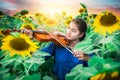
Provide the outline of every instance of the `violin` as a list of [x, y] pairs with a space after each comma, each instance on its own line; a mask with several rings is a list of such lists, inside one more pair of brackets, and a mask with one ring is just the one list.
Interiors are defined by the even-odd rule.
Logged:
[[66, 46], [70, 43], [69, 42], [66, 38], [65, 36], [61, 35], [55, 35], [51, 33], [51, 34], [45, 31], [42, 31], [38, 30], [40, 31], [36, 30], [32, 30], [34, 38], [39, 41], [42, 42], [54, 42], [59, 45], [61, 45], [60, 43], [63, 43], [61, 44], [65, 46]]

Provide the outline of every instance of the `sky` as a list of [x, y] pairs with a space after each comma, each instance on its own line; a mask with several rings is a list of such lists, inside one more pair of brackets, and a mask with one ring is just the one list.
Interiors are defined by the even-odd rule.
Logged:
[[13, 14], [18, 11], [25, 9], [29, 10], [31, 13], [42, 12], [43, 12], [53, 15], [56, 13], [62, 13], [60, 12], [64, 11], [69, 15], [74, 15], [78, 14], [78, 11], [81, 7], [80, 3], [82, 3], [86, 5], [87, 7], [88, 13], [90, 14], [94, 13], [95, 14], [102, 13], [100, 12], [108, 10], [111, 11], [117, 15], [119, 15], [120, 17], [120, 0], [0, 0], [0, 10], [6, 12], [4, 13]]

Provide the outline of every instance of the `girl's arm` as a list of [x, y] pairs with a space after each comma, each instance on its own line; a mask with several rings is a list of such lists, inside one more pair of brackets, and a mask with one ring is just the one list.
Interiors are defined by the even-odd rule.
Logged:
[[55, 47], [56, 47], [55, 43], [51, 42], [48, 46], [42, 49], [41, 50], [41, 51], [49, 53], [50, 55], [54, 55], [55, 51]]

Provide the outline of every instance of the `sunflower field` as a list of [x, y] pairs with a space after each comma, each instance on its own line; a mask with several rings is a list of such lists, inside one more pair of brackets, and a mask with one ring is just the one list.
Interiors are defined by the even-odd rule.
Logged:
[[0, 11], [0, 80], [57, 80], [56, 76], [54, 75], [52, 71], [54, 62], [54, 57], [50, 57], [47, 61], [44, 56], [50, 56], [49, 54], [41, 51], [39, 50], [45, 47], [50, 43], [48, 42], [40, 42], [33, 38], [31, 40], [31, 36], [26, 35], [19, 32], [20, 30], [25, 28], [30, 30], [34, 30], [40, 28], [40, 29], [44, 29], [50, 32], [55, 31], [59, 31], [65, 33], [65, 29], [69, 24], [72, 19], [77, 18], [81, 18], [85, 20], [87, 22], [88, 26], [86, 35], [85, 40], [77, 44], [74, 48], [74, 50], [82, 50], [87, 54], [93, 53], [96, 55], [92, 57], [91, 57], [88, 62], [89, 67], [83, 67], [83, 65], [82, 64], [78, 65], [71, 70], [71, 72], [66, 75], [66, 80], [120, 80], [120, 16], [115, 15], [114, 13], [110, 11], [106, 11], [102, 12], [99, 14], [89, 14], [87, 10], [87, 8], [85, 4], [79, 3], [83, 7], [78, 10], [79, 14], [75, 16], [69, 15], [65, 12], [64, 11], [59, 14], [55, 14], [54, 17], [42, 12], [40, 13], [30, 14], [28, 10], [20, 10], [22, 11], [16, 13], [12, 16], [11, 16]]

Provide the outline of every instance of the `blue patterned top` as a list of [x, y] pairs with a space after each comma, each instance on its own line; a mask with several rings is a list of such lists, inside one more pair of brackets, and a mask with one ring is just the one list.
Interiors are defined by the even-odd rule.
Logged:
[[65, 75], [70, 72], [70, 70], [78, 64], [84, 64], [84, 66], [87, 66], [87, 62], [83, 61], [84, 60], [79, 60], [77, 57], [73, 56], [73, 54], [63, 47], [55, 44], [56, 43], [51, 42], [49, 46], [48, 46], [41, 50], [48, 53], [53, 56], [54, 56], [54, 61], [55, 59], [54, 66], [54, 70], [53, 70], [55, 75], [60, 79], [58, 80], [65, 80]]

